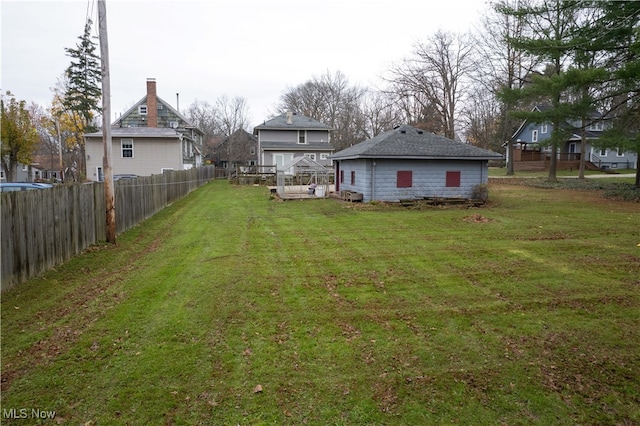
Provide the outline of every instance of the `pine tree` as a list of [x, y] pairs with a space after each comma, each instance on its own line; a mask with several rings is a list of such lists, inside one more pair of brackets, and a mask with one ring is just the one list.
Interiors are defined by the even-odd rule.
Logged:
[[505, 104], [513, 105], [525, 101], [529, 102], [533, 101], [546, 106], [535, 111], [516, 111], [512, 114], [517, 118], [528, 120], [535, 123], [551, 123], [552, 131], [548, 143], [551, 149], [551, 155], [548, 180], [556, 181], [557, 155], [559, 145], [566, 139], [567, 133], [565, 126], [567, 120], [576, 116], [568, 96], [571, 85], [566, 77], [565, 72], [573, 47], [572, 33], [579, 5], [575, 2], [564, 2], [560, 0], [546, 0], [538, 4], [521, 8], [503, 8], [505, 13], [523, 20], [530, 29], [525, 36], [515, 37], [510, 40], [513, 46], [526, 54], [537, 57], [545, 66], [543, 71], [532, 70], [529, 83], [518, 89], [505, 88], [499, 95]]
[[100, 113], [101, 91], [101, 77], [100, 58], [96, 52], [97, 46], [92, 39], [91, 33], [92, 21], [87, 19], [83, 35], [79, 37], [79, 41], [75, 48], [65, 48], [67, 55], [71, 57], [71, 63], [66, 71], [67, 83], [62, 103], [67, 110], [78, 113], [82, 118], [82, 129], [77, 129], [81, 132], [87, 133], [99, 130], [92, 124], [96, 115]]
[[97, 47], [91, 35], [92, 20], [87, 20], [83, 35], [79, 37], [79, 41], [75, 48], [64, 48], [71, 59], [71, 63], [65, 72], [65, 82], [62, 103], [64, 111], [68, 116], [76, 116], [81, 119], [76, 121], [75, 138], [78, 142], [77, 146], [71, 148], [78, 153], [78, 170], [85, 170], [85, 159], [84, 134], [100, 130], [94, 124], [96, 116], [101, 113], [101, 66], [100, 59], [96, 51]]
[[[603, 110], [606, 116], [616, 117], [614, 128], [594, 144], [605, 145], [610, 144], [634, 151], [638, 149], [638, 128], [633, 129], [633, 119], [638, 117], [640, 77], [640, 47], [638, 31], [640, 12], [640, 2], [629, 1], [613, 2], [563, 0], [543, 0], [535, 6], [521, 9], [511, 8], [507, 13], [524, 18], [536, 35], [528, 38], [513, 38], [512, 43], [527, 54], [537, 56], [547, 64], [545, 71], [532, 76], [530, 84], [519, 90], [504, 90], [501, 94], [502, 98], [513, 101], [536, 100], [549, 106], [540, 112], [517, 111], [514, 115], [537, 123], [549, 122], [554, 126], [550, 141], [552, 154], [548, 180], [555, 180], [556, 153], [559, 144], [565, 141], [569, 133], [582, 133], [581, 176], [584, 176], [584, 165], [586, 138], [586, 128], [594, 122], [593, 113], [599, 109]], [[570, 129], [566, 126], [567, 121], [576, 121], [581, 123]], [[620, 136], [627, 134], [627, 138], [623, 141]]]
[[[591, 33], [586, 35], [593, 40], [597, 40], [600, 48], [605, 54], [605, 67], [610, 72], [609, 79], [602, 92], [602, 102], [607, 105], [606, 116], [610, 117], [612, 125], [596, 143], [598, 148], [612, 148], [636, 153], [640, 158], [640, 2], [634, 1], [612, 2], [594, 2], [593, 5], [601, 10], [602, 15], [591, 29]], [[636, 174], [635, 185], [640, 187], [640, 163], [636, 162]]]

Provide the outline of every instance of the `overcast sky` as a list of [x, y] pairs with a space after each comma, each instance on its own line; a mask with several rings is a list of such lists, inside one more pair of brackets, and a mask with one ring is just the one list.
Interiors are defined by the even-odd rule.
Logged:
[[[112, 120], [146, 95], [146, 78], [156, 78], [158, 95], [175, 107], [178, 98], [181, 112], [196, 100], [213, 103], [222, 95], [232, 98], [238, 96], [246, 98], [252, 127], [269, 118], [281, 96], [288, 89], [327, 73], [342, 72], [351, 84], [374, 87], [380, 85], [380, 77], [394, 63], [410, 55], [416, 42], [424, 40], [439, 29], [463, 33], [478, 23], [480, 14], [487, 8], [486, 0], [155, 0], [106, 0], [111, 83]], [[52, 88], [71, 62], [64, 49], [75, 46], [83, 32], [87, 15], [94, 21], [94, 32], [97, 37], [97, 0], [0, 0], [1, 46], [2, 50], [0, 84], [3, 93], [9, 89], [17, 98], [49, 106], [52, 98]]]

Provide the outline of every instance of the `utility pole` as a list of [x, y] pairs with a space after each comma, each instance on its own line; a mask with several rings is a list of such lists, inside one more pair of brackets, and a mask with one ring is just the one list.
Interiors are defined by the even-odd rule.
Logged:
[[116, 225], [114, 187], [112, 170], [111, 165], [112, 143], [110, 121], [110, 87], [109, 64], [108, 43], [107, 28], [106, 7], [105, 0], [98, 0], [99, 35], [102, 78], [102, 115], [103, 145], [104, 149], [103, 164], [105, 196], [106, 218], [106, 240], [112, 244], [116, 244]]

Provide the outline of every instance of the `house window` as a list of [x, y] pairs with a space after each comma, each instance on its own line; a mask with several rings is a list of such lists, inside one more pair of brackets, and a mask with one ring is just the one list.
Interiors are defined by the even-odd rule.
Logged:
[[340, 170], [340, 183], [344, 183], [344, 170]]
[[355, 177], [356, 173], [355, 171], [351, 171], [351, 185], [355, 185]]
[[256, 149], [255, 147], [251, 147], [250, 150], [250, 155], [255, 155], [256, 153]]
[[306, 144], [306, 140], [305, 135], [306, 137], [306, 131], [303, 130], [299, 130], [298, 133], [298, 143], [301, 144]]
[[314, 153], [305, 153], [304, 155], [305, 157], [315, 161], [316, 159], [316, 154]]
[[533, 143], [537, 143], [538, 141], [538, 130], [532, 130], [532, 141]]
[[543, 124], [542, 126], [541, 124], [541, 128], [540, 133], [545, 134], [548, 132], [548, 126], [547, 124]]
[[603, 123], [599, 121], [597, 122], [591, 123], [589, 126], [589, 130], [596, 131], [602, 131], [603, 129]]
[[617, 148], [617, 152], [616, 156], [619, 157], [624, 157], [624, 150], [621, 148]]
[[133, 139], [121, 139], [121, 152], [122, 158], [133, 158], [134, 156], [133, 143]]
[[320, 160], [328, 160], [329, 154], [327, 153], [321, 153], [320, 156]]
[[3, 180], [5, 179], [5, 175], [4, 170], [0, 170], [0, 179]]
[[607, 149], [605, 148], [601, 148], [599, 152], [599, 156], [604, 157], [608, 156], [607, 155]]
[[28, 171], [28, 165], [24, 164], [23, 163], [22, 170], [22, 171], [26, 171], [24, 172]]
[[99, 166], [96, 169], [96, 173], [97, 181], [101, 182], [105, 181], [104, 180], [103, 168]]
[[446, 174], [446, 187], [460, 187], [461, 177], [461, 172], [459, 171], [447, 171]]
[[141, 115], [147, 115], [147, 105], [140, 105], [138, 108], [138, 113]]
[[408, 188], [412, 187], [412, 171], [397, 171], [397, 188]]

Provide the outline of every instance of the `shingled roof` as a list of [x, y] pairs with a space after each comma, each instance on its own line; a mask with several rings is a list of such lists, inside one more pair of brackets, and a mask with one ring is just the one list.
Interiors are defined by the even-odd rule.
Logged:
[[[180, 138], [182, 134], [171, 128], [134, 127], [123, 128], [117, 127], [111, 127], [111, 137], [133, 137], [142, 138], [146, 137], [153, 138]], [[102, 131], [101, 131], [84, 135], [88, 138], [102, 137], [103, 135]]]
[[254, 131], [263, 129], [272, 130], [280, 130], [285, 129], [289, 130], [293, 129], [306, 130], [331, 130], [331, 127], [321, 122], [309, 117], [295, 113], [291, 113], [289, 123], [288, 121], [287, 112], [266, 121], [262, 124], [255, 127]]
[[402, 125], [379, 135], [338, 152], [329, 158], [333, 160], [372, 158], [415, 159], [461, 159], [488, 160], [502, 158], [500, 154], [460, 142], [406, 125]]

